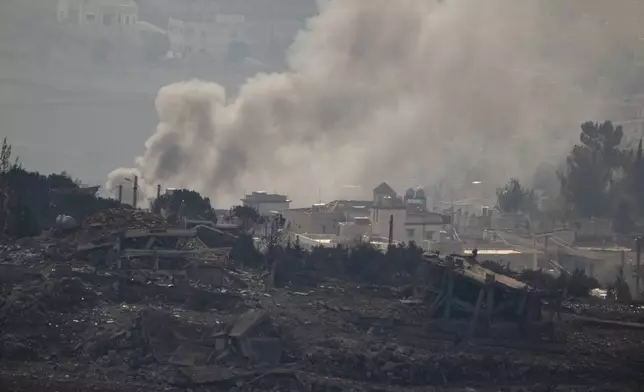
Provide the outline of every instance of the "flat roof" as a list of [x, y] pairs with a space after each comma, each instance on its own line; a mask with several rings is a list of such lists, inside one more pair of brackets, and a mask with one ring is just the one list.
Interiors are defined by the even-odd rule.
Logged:
[[[480, 255], [503, 255], [520, 254], [524, 253], [519, 251], [511, 249], [477, 249], [477, 254]], [[463, 252], [467, 254], [472, 254], [473, 249], [467, 249]]]
[[[476, 282], [481, 285], [486, 285], [486, 275], [490, 274], [495, 276], [495, 284], [503, 286], [515, 290], [522, 290], [531, 286], [525, 283], [508, 276], [494, 272], [490, 270], [475, 264], [469, 262], [466, 256], [455, 256], [455, 258], [463, 262], [463, 268], [456, 267], [452, 270], [457, 274]], [[439, 256], [431, 254], [425, 254], [424, 259], [432, 264], [446, 268], [444, 256]]]

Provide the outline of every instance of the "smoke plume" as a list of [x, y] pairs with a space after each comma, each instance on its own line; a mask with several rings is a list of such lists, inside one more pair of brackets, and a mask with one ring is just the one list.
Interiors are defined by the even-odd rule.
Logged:
[[[284, 192], [299, 205], [340, 196], [344, 185], [361, 185], [367, 190], [385, 180], [400, 188], [445, 178], [462, 179], [468, 175], [489, 183], [505, 183], [510, 176], [530, 176], [540, 162], [559, 159], [578, 137], [578, 126], [584, 120], [603, 119], [617, 86], [616, 79], [599, 78], [614, 59], [613, 43], [632, 39], [633, 31], [624, 18], [639, 14], [618, 2], [597, 1], [421, 0], [338, 0], [328, 2], [298, 37], [289, 54], [288, 72], [256, 75], [243, 85], [236, 96], [229, 99], [220, 85], [196, 80], [169, 85], [160, 90], [155, 104], [161, 121], [135, 164], [146, 184], [192, 188], [212, 198], [218, 207], [236, 203], [244, 191], [259, 190]], [[110, 177], [118, 176], [125, 169], [117, 169]]]

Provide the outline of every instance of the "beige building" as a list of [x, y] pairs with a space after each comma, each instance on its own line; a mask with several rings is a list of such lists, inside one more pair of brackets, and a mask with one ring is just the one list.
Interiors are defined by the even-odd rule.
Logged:
[[131, 26], [136, 24], [138, 20], [138, 4], [132, 0], [59, 0], [57, 10], [57, 19], [59, 23], [66, 23], [78, 25], [94, 26], [98, 28], [116, 28], [124, 26]]
[[382, 183], [373, 190], [373, 207], [371, 212], [372, 230], [373, 237], [389, 238], [390, 220], [393, 220], [392, 235], [394, 242], [408, 243], [413, 241], [420, 246], [426, 247], [427, 243], [434, 241], [435, 234], [449, 226], [451, 222], [450, 217], [426, 210], [426, 200], [423, 192], [408, 190], [404, 199], [398, 196], [396, 192], [386, 183]]
[[271, 215], [275, 213], [280, 213], [289, 209], [291, 201], [286, 195], [274, 194], [270, 194], [264, 191], [257, 191], [247, 195], [241, 200], [243, 206], [254, 208], [260, 215], [265, 216]]
[[337, 235], [339, 232], [340, 223], [344, 221], [343, 215], [339, 213], [328, 212], [325, 204], [316, 204], [309, 208], [305, 208], [291, 209], [287, 210], [282, 213], [286, 222], [286, 227], [289, 231], [300, 234], [330, 234]]
[[367, 217], [360, 217], [358, 218], [354, 218], [353, 221], [340, 223], [338, 238], [338, 242], [344, 244], [354, 244], [363, 242], [371, 236], [372, 231], [371, 220]]
[[168, 26], [172, 55], [178, 58], [199, 57], [238, 60], [247, 57], [263, 60], [273, 53], [283, 53], [292, 43], [298, 31], [304, 28], [306, 19], [315, 14], [316, 10], [313, 2], [298, 0], [275, 0], [271, 1], [255, 0], [237, 0], [233, 1], [215, 0], [208, 1], [197, 0], [182, 3], [172, 11]]
[[[294, 233], [303, 234], [346, 235], [351, 236], [354, 230], [362, 232], [366, 227], [370, 227], [371, 223], [369, 217], [372, 203], [369, 201], [345, 200], [336, 200], [326, 204], [322, 203], [316, 204], [309, 208], [290, 209], [283, 212], [287, 228]], [[352, 224], [354, 224], [360, 227], [353, 227]]]
[[339, 243], [345, 243], [356, 242], [367, 237], [384, 241], [389, 237], [390, 220], [393, 216], [393, 242], [398, 243], [416, 242], [420, 246], [425, 247], [426, 243], [435, 241], [436, 234], [449, 226], [451, 217], [427, 211], [423, 202], [418, 201], [424, 199], [424, 193], [414, 191], [415, 197], [401, 198], [387, 183], [382, 183], [373, 190], [373, 199], [369, 201], [347, 200], [337, 200], [327, 204], [321, 203], [308, 208], [291, 209], [283, 211], [287, 229], [294, 233], [305, 235], [335, 235]]

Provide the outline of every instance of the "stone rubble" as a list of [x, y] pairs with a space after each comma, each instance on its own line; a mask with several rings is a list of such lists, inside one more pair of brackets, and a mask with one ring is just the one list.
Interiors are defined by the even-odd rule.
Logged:
[[[9, 385], [59, 385], [94, 386], [88, 390], [187, 391], [457, 391], [636, 390], [644, 372], [643, 331], [575, 325], [565, 320], [556, 326], [561, 339], [522, 339], [513, 326], [495, 325], [496, 335], [476, 338], [460, 345], [456, 322], [445, 325], [426, 316], [430, 303], [408, 299], [405, 288], [361, 285], [347, 281], [320, 278], [322, 282], [315, 287], [289, 287], [266, 290], [264, 271], [245, 270], [233, 265], [226, 267], [223, 288], [195, 282], [180, 285], [149, 274], [124, 276], [117, 271], [99, 271], [87, 267], [87, 262], [68, 250], [83, 240], [101, 241], [121, 229], [167, 227], [160, 218], [135, 210], [110, 210], [86, 220], [79, 231], [57, 239], [54, 234], [0, 247], [0, 382]], [[641, 320], [642, 308], [603, 302], [568, 304], [571, 314], [590, 314], [596, 317], [616, 316], [631, 321]], [[58, 249], [64, 257], [52, 258], [44, 249]]]

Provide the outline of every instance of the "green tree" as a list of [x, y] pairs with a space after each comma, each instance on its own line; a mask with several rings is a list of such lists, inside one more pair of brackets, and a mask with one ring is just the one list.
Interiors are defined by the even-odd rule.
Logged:
[[635, 227], [635, 224], [632, 218], [632, 214], [630, 204], [624, 200], [619, 202], [617, 209], [613, 218], [613, 231], [620, 234], [628, 234], [632, 233]]
[[587, 122], [581, 125], [582, 130], [580, 136], [581, 144], [574, 146], [567, 158], [565, 169], [559, 173], [561, 185], [561, 193], [565, 200], [572, 208], [576, 215], [587, 218], [610, 216], [616, 198], [615, 173], [625, 164], [625, 155], [619, 147], [623, 136], [622, 126], [614, 127], [611, 122], [597, 123]]
[[11, 147], [7, 142], [6, 136], [5, 136], [0, 151], [0, 234], [5, 234], [8, 228], [9, 212], [10, 212], [9, 205], [9, 191], [7, 181], [7, 174], [10, 169]]
[[242, 226], [244, 230], [249, 230], [257, 223], [261, 221], [261, 217], [257, 210], [251, 207], [245, 206], [235, 206], [232, 210], [232, 215], [237, 218], [242, 222]]
[[631, 206], [635, 207], [634, 213], [640, 216], [644, 215], [644, 159], [642, 147], [642, 139], [640, 139], [637, 150], [628, 152], [624, 160], [627, 162], [624, 166], [624, 170], [625, 174], [624, 183], [625, 194]]
[[518, 179], [511, 179], [505, 187], [497, 190], [497, 206], [502, 213], [514, 213], [523, 212], [532, 214], [538, 210], [536, 196], [533, 191], [523, 187]]
[[609, 121], [602, 123], [585, 122], [581, 126], [582, 131], [580, 135], [580, 140], [582, 144], [594, 153], [599, 154], [608, 168], [618, 168], [622, 163], [623, 154], [619, 147], [623, 138], [623, 130], [621, 126], [616, 127]]
[[209, 198], [201, 196], [198, 192], [191, 190], [182, 189], [174, 191], [170, 194], [163, 195], [158, 199], [154, 201], [152, 207], [155, 212], [159, 213], [162, 209], [169, 213], [178, 217], [183, 217], [194, 220], [208, 220], [216, 222], [216, 215]]

